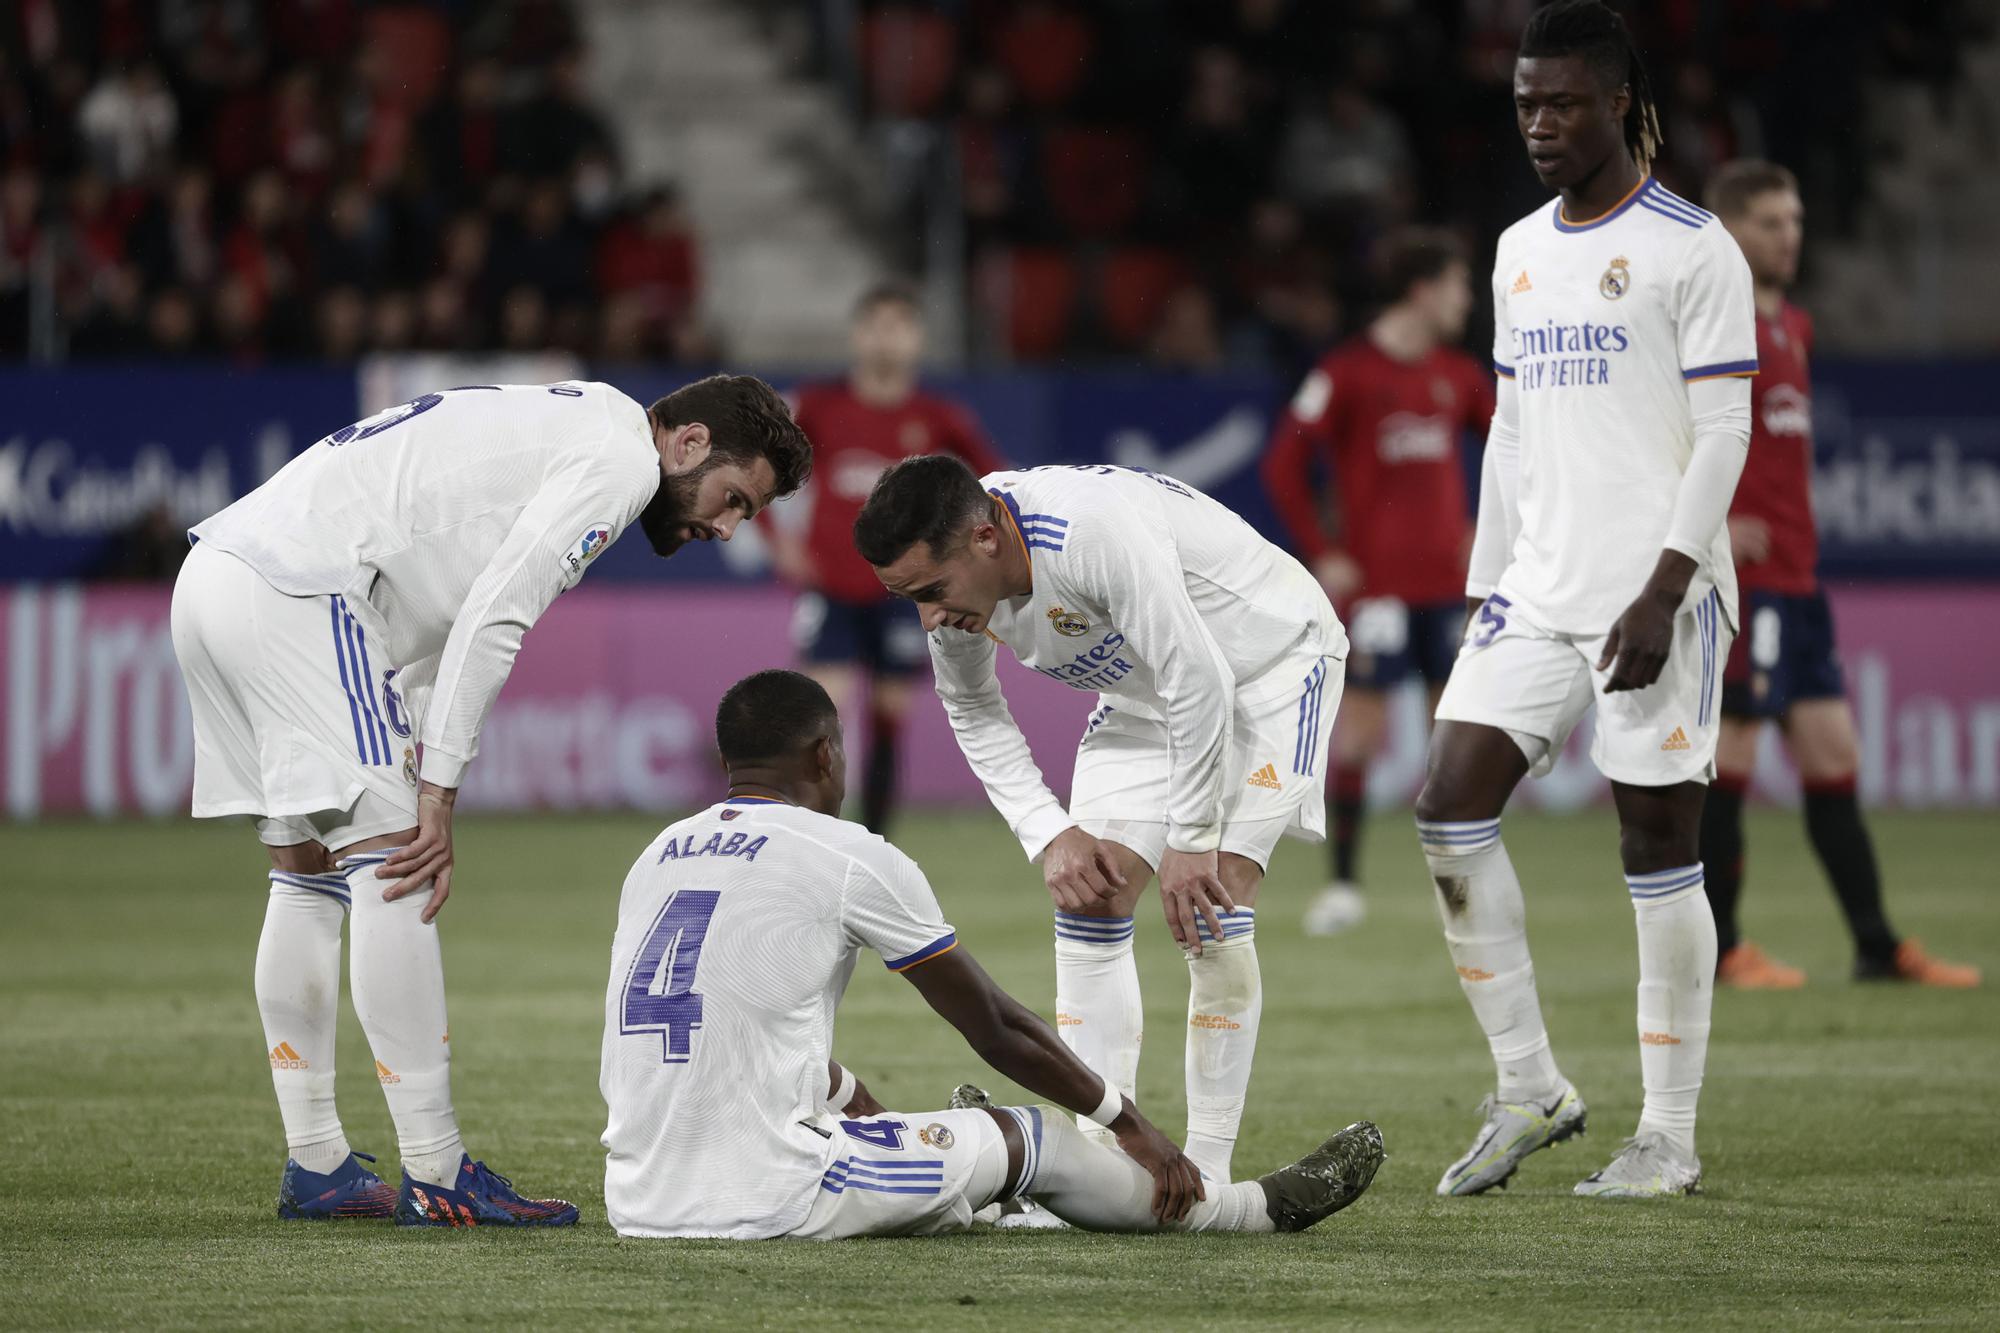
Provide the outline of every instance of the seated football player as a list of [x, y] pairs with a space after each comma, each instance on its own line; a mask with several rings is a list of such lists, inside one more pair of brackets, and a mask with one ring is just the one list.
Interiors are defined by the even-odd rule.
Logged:
[[[1076, 1227], [1112, 1231], [1201, 1230], [1264, 1232], [1303, 1230], [1351, 1203], [1367, 1189], [1384, 1156], [1380, 1132], [1366, 1121], [1349, 1126], [1294, 1163], [1235, 1185], [1204, 1182], [1191, 1162], [1115, 1086], [1082, 1063], [1047, 1024], [996, 986], [959, 941], [916, 863], [862, 826], [837, 819], [845, 789], [845, 754], [837, 711], [822, 687], [794, 671], [762, 671], [735, 684], [720, 701], [715, 732], [729, 781], [726, 799], [666, 829], [636, 861], [622, 888], [607, 996], [600, 1085], [608, 1107], [606, 1213], [623, 1236], [811, 1239], [963, 1231], [987, 1205], [1025, 1195]], [[991, 1067], [1054, 1104], [886, 1113], [830, 1058], [837, 1004], [864, 947], [902, 975]], [[1081, 1114], [1112, 1131], [1117, 1147], [1089, 1140], [1063, 1111]]]

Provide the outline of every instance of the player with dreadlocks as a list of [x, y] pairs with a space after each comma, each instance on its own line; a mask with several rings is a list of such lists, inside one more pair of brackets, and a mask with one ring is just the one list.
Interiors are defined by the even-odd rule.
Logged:
[[1648, 173], [1660, 136], [1645, 71], [1622, 19], [1598, 0], [1556, 0], [1529, 19], [1515, 66], [1516, 118], [1535, 172], [1559, 196], [1508, 229], [1498, 243], [1493, 279], [1497, 395], [1467, 589], [1475, 617], [1440, 702], [1417, 819], [1453, 963], [1497, 1064], [1497, 1087], [1471, 1149], [1443, 1174], [1440, 1194], [1473, 1194], [1505, 1182], [1528, 1154], [1583, 1131], [1585, 1103], [1555, 1063], [1541, 1015], [1525, 933], [1522, 890], [1500, 837], [1500, 814], [1522, 777], [1545, 772], [1584, 713], [1596, 706], [1592, 759], [1611, 782], [1621, 827], [1620, 855], [1636, 918], [1639, 957], [1638, 1036], [1644, 1099], [1637, 1132], [1606, 1168], [1576, 1186], [1584, 1196], [1663, 1197], [1693, 1192], [1702, 1178], [1693, 1135], [1709, 1029], [1717, 940], [1696, 848], [1706, 785], [1714, 775], [1722, 669], [1738, 614], [1725, 516], [1746, 456], [1757, 349], [1750, 273], [1739, 248], [1715, 217], [1661, 187]]

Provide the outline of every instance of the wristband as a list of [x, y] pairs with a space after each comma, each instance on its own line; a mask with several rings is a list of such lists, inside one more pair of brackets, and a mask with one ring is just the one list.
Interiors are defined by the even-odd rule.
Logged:
[[857, 1081], [851, 1069], [842, 1066], [840, 1081], [838, 1085], [822, 1104], [826, 1109], [838, 1114], [842, 1113], [855, 1096]]
[[1119, 1088], [1108, 1078], [1104, 1080], [1105, 1088], [1104, 1097], [1097, 1108], [1087, 1114], [1087, 1118], [1103, 1127], [1110, 1128], [1115, 1120], [1122, 1114], [1124, 1098]]

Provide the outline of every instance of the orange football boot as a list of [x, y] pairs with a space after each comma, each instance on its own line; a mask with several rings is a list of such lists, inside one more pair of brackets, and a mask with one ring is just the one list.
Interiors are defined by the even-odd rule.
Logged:
[[1805, 985], [1806, 975], [1802, 970], [1771, 958], [1756, 943], [1746, 940], [1738, 943], [1720, 957], [1717, 967], [1717, 981], [1719, 985], [1748, 990], [1786, 990], [1799, 989]]

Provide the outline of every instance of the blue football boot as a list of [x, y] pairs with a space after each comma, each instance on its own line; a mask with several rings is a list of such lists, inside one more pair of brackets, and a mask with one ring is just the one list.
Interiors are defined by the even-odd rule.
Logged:
[[416, 1182], [405, 1172], [393, 1212], [398, 1225], [443, 1227], [510, 1226], [568, 1226], [578, 1222], [578, 1210], [572, 1203], [558, 1199], [536, 1200], [524, 1198], [514, 1191], [509, 1180], [466, 1156], [462, 1160], [455, 1188]]
[[359, 1163], [377, 1160], [364, 1153], [352, 1153], [330, 1173], [311, 1172], [289, 1159], [283, 1175], [277, 1211], [280, 1218], [296, 1220], [379, 1219], [394, 1215], [397, 1193], [383, 1179]]

